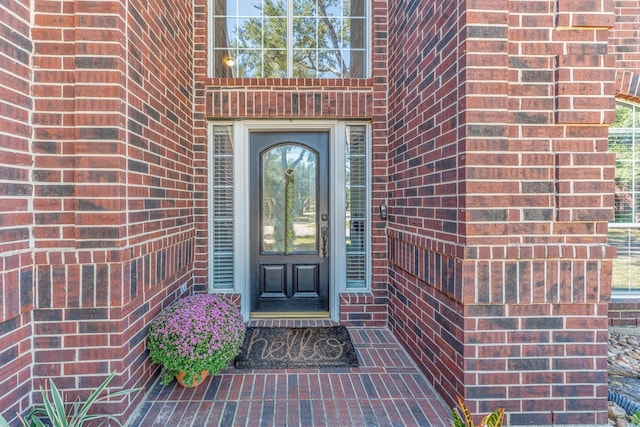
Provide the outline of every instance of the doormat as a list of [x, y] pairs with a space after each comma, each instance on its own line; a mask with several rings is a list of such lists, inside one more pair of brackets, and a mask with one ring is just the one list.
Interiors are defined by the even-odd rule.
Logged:
[[294, 368], [347, 367], [358, 367], [358, 359], [347, 329], [343, 326], [335, 326], [331, 327], [299, 327], [295, 328], [273, 327], [248, 327], [241, 350], [235, 361], [235, 367], [239, 369], [271, 369]]

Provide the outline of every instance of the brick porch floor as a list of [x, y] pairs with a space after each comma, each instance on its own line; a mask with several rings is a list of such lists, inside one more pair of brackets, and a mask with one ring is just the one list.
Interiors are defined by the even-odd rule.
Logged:
[[[385, 329], [348, 328], [361, 363], [358, 368], [288, 369], [278, 370], [238, 370], [230, 368], [193, 389], [186, 389], [173, 382], [165, 387], [156, 381], [127, 424], [128, 427], [147, 426], [197, 427], [202, 426], [418, 426], [451, 426], [449, 409], [390, 332]], [[318, 326], [327, 323], [320, 321], [262, 322], [251, 322], [255, 326]]]

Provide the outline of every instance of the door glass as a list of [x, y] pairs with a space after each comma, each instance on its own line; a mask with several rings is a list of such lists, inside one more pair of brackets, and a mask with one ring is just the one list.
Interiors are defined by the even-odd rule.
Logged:
[[314, 152], [300, 145], [281, 145], [262, 152], [262, 189], [261, 193], [262, 219], [261, 244], [263, 253], [274, 253], [287, 254], [299, 252], [315, 252], [317, 248], [316, 182], [317, 170], [317, 157]]

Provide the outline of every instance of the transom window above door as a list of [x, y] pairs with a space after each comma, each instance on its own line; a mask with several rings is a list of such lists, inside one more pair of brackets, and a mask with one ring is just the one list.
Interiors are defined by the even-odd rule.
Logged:
[[306, 78], [366, 78], [366, 35], [367, 23], [366, 0], [213, 0], [212, 23], [213, 77], [268, 78], [301, 77]]

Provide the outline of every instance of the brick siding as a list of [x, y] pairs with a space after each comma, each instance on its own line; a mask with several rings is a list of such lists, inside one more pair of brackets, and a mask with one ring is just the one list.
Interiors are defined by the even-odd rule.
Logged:
[[640, 299], [636, 298], [631, 299], [627, 298], [613, 300], [609, 305], [609, 311], [608, 315], [609, 319], [609, 324], [612, 326], [640, 326]]
[[[143, 345], [147, 323], [179, 294], [179, 285], [185, 284], [192, 290], [196, 240], [194, 217], [193, 121], [192, 108], [194, 102], [192, 8], [179, 2], [147, 1], [114, 1], [92, 2], [36, 1], [28, 4], [20, 1], [1, 6], [4, 25], [12, 29], [2, 32], [3, 50], [3, 90], [13, 90], [10, 107], [0, 100], [1, 131], [11, 136], [2, 139], [2, 180], [12, 181], [0, 187], [14, 215], [4, 216], [0, 229], [3, 255], [2, 262], [2, 291], [4, 296], [0, 332], [2, 373], [0, 377], [2, 414], [11, 420], [40, 399], [35, 390], [51, 377], [61, 389], [72, 389], [68, 397], [84, 396], [114, 370], [121, 374], [113, 382], [114, 388], [143, 386], [158, 369], [148, 362]], [[139, 393], [109, 404], [108, 412], [126, 417], [143, 395]]]
[[389, 191], [390, 325], [450, 405], [458, 393], [465, 398], [473, 413], [485, 413], [498, 406], [507, 406], [509, 424], [606, 424], [606, 327], [612, 250], [606, 247], [606, 224], [612, 218], [613, 158], [607, 151], [607, 124], [613, 120], [614, 75], [612, 58], [607, 55], [607, 30], [613, 23], [613, 11], [593, 2], [479, 0], [463, 2], [396, 2], [390, 9], [390, 65], [389, 94]]
[[640, 1], [634, 0], [614, 0], [613, 3], [615, 11], [615, 23], [610, 35], [610, 39], [609, 52], [615, 57], [616, 65], [616, 88], [618, 97], [636, 102], [640, 102]]
[[30, 96], [33, 85], [33, 72], [31, 66], [34, 47], [30, 37], [30, 2], [19, 0], [0, 6], [1, 21], [0, 42], [2, 49], [0, 55], [0, 302], [0, 403], [0, 414], [9, 420], [30, 408], [32, 384], [30, 372], [33, 361], [32, 348], [32, 321], [34, 269], [30, 249], [30, 232], [34, 219], [30, 209], [34, 190], [31, 180], [33, 158], [30, 143], [32, 133], [31, 118], [35, 104]]
[[615, 22], [610, 35], [610, 42], [609, 51], [615, 56], [616, 62], [616, 67], [621, 70], [631, 71], [636, 73], [640, 71], [640, 1], [636, 0], [614, 0], [613, 4], [615, 11]]
[[[191, 291], [208, 290], [208, 153], [207, 120], [305, 118], [370, 120], [372, 128], [372, 292], [340, 295], [340, 321], [348, 325], [379, 326], [388, 324], [450, 405], [461, 394], [476, 414], [507, 405], [509, 424], [606, 424], [606, 328], [612, 252], [606, 245], [607, 224], [613, 213], [613, 157], [607, 153], [607, 124], [613, 120], [613, 95], [638, 100], [638, 1], [590, 2], [567, 0], [372, 1], [372, 78], [331, 81], [323, 79], [208, 79], [207, 3], [152, 0], [86, 2], [17, 0], [1, 6], [0, 102], [0, 289], [2, 304], [0, 315], [0, 413], [10, 419], [39, 400], [35, 390], [50, 376], [61, 387], [83, 397], [111, 371], [119, 372], [113, 388], [143, 386], [157, 371], [144, 354], [145, 326], [160, 310], [178, 297], [182, 283]], [[639, 316], [636, 302], [612, 303], [610, 315], [612, 324], [629, 324]], [[108, 411], [126, 418], [142, 396], [138, 394], [109, 404]], [[381, 221], [376, 210], [381, 203], [389, 204], [390, 221]]]

